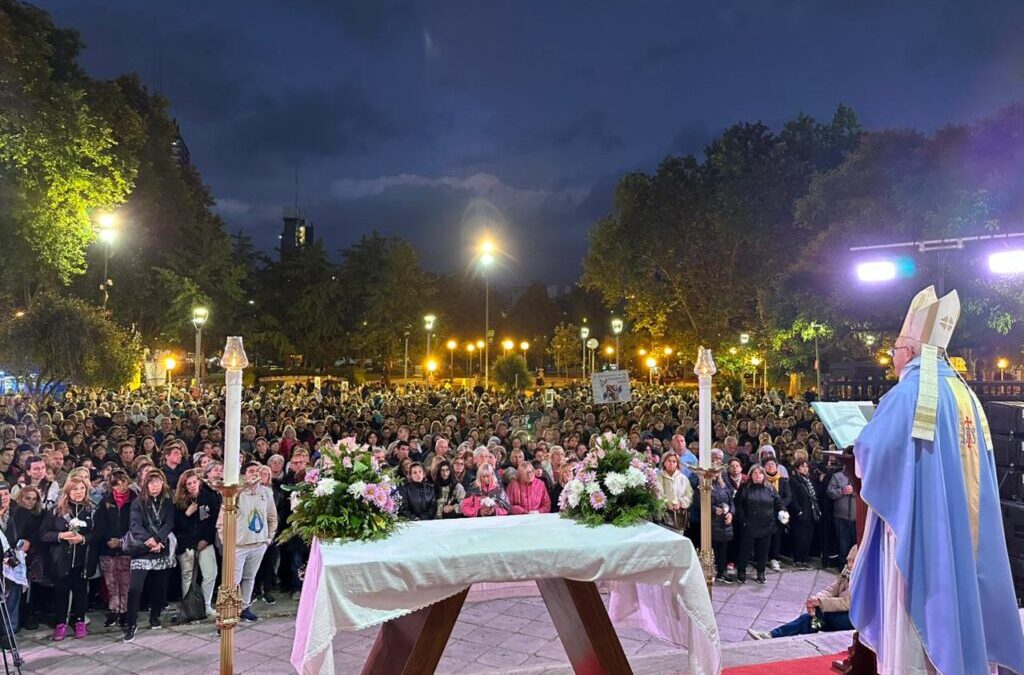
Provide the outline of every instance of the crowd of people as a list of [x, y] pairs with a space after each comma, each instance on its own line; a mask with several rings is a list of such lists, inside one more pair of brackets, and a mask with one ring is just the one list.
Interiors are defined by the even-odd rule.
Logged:
[[[107, 610], [104, 626], [134, 640], [140, 612], [148, 612], [148, 628], [161, 628], [164, 609], [175, 606], [178, 620], [210, 619], [222, 565], [221, 495], [215, 490], [223, 478], [224, 404], [219, 391], [141, 389], [129, 392], [70, 390], [57, 400], [34, 401], [17, 396], [0, 397], [0, 541], [5, 555], [4, 584], [12, 631], [52, 624], [54, 640], [85, 637], [90, 630], [86, 612], [101, 605]], [[271, 606], [282, 592], [298, 599], [309, 548], [299, 540], [276, 541], [290, 513], [287, 485], [302, 481], [325, 447], [348, 437], [402, 473], [400, 517], [411, 520], [515, 515], [557, 511], [559, 494], [590, 446], [607, 430], [624, 435], [630, 446], [656, 463], [667, 507], [664, 524], [688, 534], [699, 545], [699, 483], [690, 468], [698, 462], [696, 394], [690, 389], [662, 386], [635, 388], [631, 403], [595, 406], [585, 387], [558, 388], [553, 406], [540, 392], [513, 396], [459, 388], [314, 385], [247, 388], [243, 397], [241, 442], [244, 485], [238, 500], [235, 577], [242, 590], [242, 621], [258, 621], [258, 603]], [[745, 583], [751, 566], [759, 583], [786, 561], [798, 568], [809, 566], [813, 557], [840, 568], [854, 542], [854, 493], [840, 461], [829, 451], [830, 439], [805, 398], [787, 398], [775, 391], [734, 399], [725, 391], [713, 401], [713, 458], [727, 467], [712, 489], [713, 542], [718, 583]]]

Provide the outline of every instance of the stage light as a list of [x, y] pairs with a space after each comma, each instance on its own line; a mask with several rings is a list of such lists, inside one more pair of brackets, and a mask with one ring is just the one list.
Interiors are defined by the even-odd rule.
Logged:
[[996, 274], [1017, 274], [1024, 273], [1024, 250], [1011, 250], [994, 253], [989, 256], [989, 267], [992, 272]]
[[874, 283], [879, 282], [890, 281], [896, 278], [897, 274], [897, 267], [894, 261], [887, 260], [874, 261], [859, 263], [856, 268], [857, 275], [860, 281]]

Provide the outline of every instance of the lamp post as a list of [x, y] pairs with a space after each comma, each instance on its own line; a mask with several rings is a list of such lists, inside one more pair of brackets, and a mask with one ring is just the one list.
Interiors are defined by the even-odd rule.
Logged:
[[176, 366], [176, 360], [173, 356], [169, 356], [165, 358], [164, 363], [166, 371], [166, 386], [169, 393], [171, 389], [172, 375], [173, 370]]
[[476, 348], [474, 343], [471, 342], [466, 345], [467, 355], [467, 376], [472, 376], [472, 360], [473, 354]]
[[112, 284], [108, 270], [109, 264], [109, 260], [112, 250], [112, 246], [117, 236], [117, 217], [111, 213], [105, 213], [100, 215], [98, 219], [99, 225], [99, 237], [104, 243], [104, 260], [103, 277], [100, 288], [103, 293], [103, 299], [102, 306], [105, 310], [109, 297], [109, 289]]
[[480, 365], [480, 372], [483, 372], [484, 368], [485, 351], [485, 347], [486, 343], [484, 340], [478, 340], [476, 343], [476, 349], [479, 353]]
[[618, 318], [613, 318], [611, 322], [612, 331], [615, 336], [615, 369], [619, 370], [619, 354], [620, 346], [619, 342], [621, 333], [623, 329], [623, 321]]
[[202, 343], [202, 330], [209, 316], [209, 310], [204, 307], [195, 307], [193, 310], [192, 322], [196, 330], [195, 343], [195, 372], [197, 385], [201, 390], [202, 386], [203, 368]]
[[580, 330], [580, 335], [582, 343], [582, 379], [586, 381], [586, 372], [587, 350], [586, 342], [588, 337], [589, 337], [590, 331], [589, 327], [583, 326]]
[[508, 356], [508, 352], [514, 349], [515, 345], [514, 341], [510, 339], [505, 339], [502, 343], [503, 352], [503, 356]]
[[431, 347], [430, 343], [431, 339], [431, 331], [433, 331], [436, 318], [435, 314], [428, 314], [424, 316], [424, 326], [426, 333], [426, 351], [425, 355], [428, 360], [431, 355]]
[[700, 480], [701, 518], [701, 549], [699, 555], [709, 594], [711, 595], [715, 573], [714, 554], [712, 547], [711, 518], [712, 503], [711, 494], [713, 484], [722, 470], [722, 464], [711, 465], [711, 397], [712, 377], [718, 371], [711, 351], [700, 346], [694, 371], [698, 378], [698, 391], [699, 395], [698, 410], [699, 452], [697, 473]]
[[435, 359], [429, 359], [426, 363], [427, 376], [427, 380], [429, 383], [432, 379], [433, 375], [436, 372], [438, 365]]
[[1009, 361], [1005, 358], [999, 358], [996, 365], [1000, 372], [1000, 381], [1004, 381], [1005, 369], [1009, 366]]
[[228, 337], [220, 363], [225, 369], [226, 398], [225, 419], [224, 475], [223, 484], [217, 487], [222, 496], [223, 520], [223, 530], [222, 534], [223, 550], [222, 580], [216, 605], [220, 632], [220, 675], [233, 675], [233, 647], [234, 629], [238, 622], [241, 608], [241, 595], [235, 577], [236, 551], [237, 536], [236, 532], [237, 498], [240, 488], [239, 482], [240, 464], [240, 414], [242, 387], [242, 370], [249, 365], [241, 336]]
[[652, 356], [646, 359], [646, 365], [649, 371], [649, 385], [653, 385], [653, 373], [657, 365], [657, 360]]
[[760, 357], [756, 356], [751, 357], [751, 363], [754, 367], [752, 378], [752, 390], [756, 391], [757, 386], [756, 383], [757, 372], [757, 368], [761, 363]]
[[[609, 346], [605, 347], [605, 352], [607, 359], [608, 365], [611, 366], [612, 364], [612, 356], [617, 354], [616, 348]], [[617, 370], [617, 363], [615, 367]]]
[[[524, 360], [527, 360], [527, 352], [530, 347], [530, 343], [524, 340], [520, 342], [520, 348], [523, 353]], [[529, 367], [528, 360], [527, 362], [527, 367]]]
[[408, 357], [408, 353], [409, 331], [404, 331], [404, 347], [403, 370], [403, 374], [404, 386], [408, 386], [408, 365], [409, 361]]
[[457, 347], [457, 342], [453, 339], [449, 339], [446, 345], [450, 352], [450, 360], [449, 379], [454, 379], [454, 352]]
[[488, 268], [494, 263], [495, 245], [491, 240], [486, 240], [480, 244], [480, 252], [479, 259], [481, 267], [485, 280], [485, 325], [484, 350], [483, 354], [484, 364], [485, 389], [489, 389], [489, 346], [490, 340], [489, 317], [489, 281]]

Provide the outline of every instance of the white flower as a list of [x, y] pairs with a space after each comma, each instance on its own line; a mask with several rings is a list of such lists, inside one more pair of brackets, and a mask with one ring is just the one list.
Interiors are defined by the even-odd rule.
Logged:
[[790, 519], [790, 515], [787, 511], [783, 510], [778, 513], [778, 518], [781, 524], [785, 525], [789, 523]]
[[615, 472], [609, 472], [605, 477], [604, 482], [608, 491], [612, 496], [616, 496], [622, 493], [625, 489], [627, 485], [626, 477], [622, 474]]
[[566, 488], [569, 490], [570, 494], [574, 494], [578, 497], [584, 492], [585, 486], [583, 482], [578, 479], [574, 478], [567, 483]]
[[493, 508], [496, 504], [495, 500], [490, 497], [484, 497], [481, 501], [481, 505], [488, 508]]
[[627, 450], [628, 448], [627, 440], [624, 438], [620, 438], [618, 445], [621, 450]]
[[73, 518], [68, 521], [68, 525], [72, 530], [77, 530], [86, 526], [87, 524], [86, 522], [77, 518]]
[[295, 511], [298, 507], [301, 500], [299, 492], [291, 492], [289, 500], [292, 511]]
[[646, 477], [643, 471], [635, 467], [630, 466], [625, 475], [626, 484], [632, 488], [643, 486], [646, 482]]
[[607, 431], [603, 433], [603, 438], [609, 441], [613, 440], [615, 436], [614, 435], [611, 431]]
[[585, 489], [587, 494], [592, 494], [601, 490], [600, 485], [596, 480], [585, 485]]
[[321, 480], [315, 488], [313, 492], [314, 496], [322, 497], [331, 495], [334, 491], [338, 484], [338, 481], [332, 478], [326, 477], [321, 479]]
[[354, 497], [359, 498], [362, 494], [367, 484], [363, 481], [356, 481], [347, 488], [347, 492]]
[[568, 504], [571, 508], [575, 508], [579, 505], [580, 501], [580, 493], [574, 492], [570, 490], [568, 493], [568, 499], [567, 497]]

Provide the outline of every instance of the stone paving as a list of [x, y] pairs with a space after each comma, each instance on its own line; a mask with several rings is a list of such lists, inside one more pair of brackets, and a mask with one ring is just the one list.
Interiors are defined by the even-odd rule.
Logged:
[[[86, 639], [52, 643], [49, 630], [18, 634], [26, 673], [90, 675], [104, 673], [172, 673], [180, 675], [216, 672], [220, 644], [212, 622], [186, 626], [170, 627], [165, 613], [165, 628], [155, 631], [142, 629], [131, 645], [120, 642], [121, 632], [102, 628], [103, 614], [92, 614], [92, 632]], [[525, 596], [473, 601], [473, 593], [462, 611], [437, 672], [441, 673], [520, 673], [558, 675], [572, 673], [540, 595], [531, 587], [524, 589]], [[820, 570], [769, 572], [767, 584], [721, 585], [714, 589], [713, 600], [722, 639], [725, 666], [741, 665], [838, 652], [850, 643], [849, 633], [837, 633], [759, 642], [749, 640], [746, 629], [767, 630], [800, 614], [807, 595], [833, 581], [834, 573]], [[295, 602], [281, 599], [274, 607], [258, 602], [255, 607], [262, 620], [236, 629], [236, 673], [294, 673], [289, 661], [294, 629]], [[637, 675], [665, 675], [687, 672], [686, 652], [636, 629], [619, 629], [621, 643]], [[334, 644], [336, 673], [358, 673], [375, 638], [377, 628], [337, 635]]]

